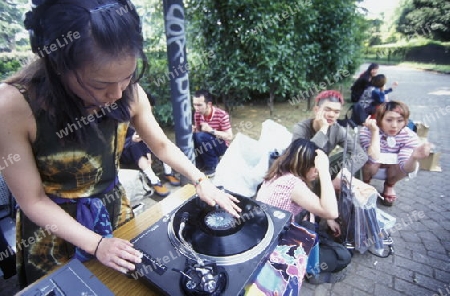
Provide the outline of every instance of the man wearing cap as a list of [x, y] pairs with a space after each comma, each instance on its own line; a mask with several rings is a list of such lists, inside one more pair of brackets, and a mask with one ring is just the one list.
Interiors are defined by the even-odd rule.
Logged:
[[[323, 149], [328, 156], [338, 145], [343, 148], [347, 140], [348, 153], [350, 153], [353, 164], [353, 168], [347, 163], [346, 167], [354, 173], [358, 171], [366, 162], [368, 157], [359, 144], [354, 145], [354, 136], [350, 134], [346, 135], [346, 130], [341, 126], [337, 122], [344, 102], [342, 94], [338, 91], [334, 90], [326, 90], [319, 93], [316, 97], [314, 110], [315, 118], [309, 119], [296, 123], [293, 128], [293, 140], [301, 138], [310, 140]], [[331, 173], [333, 178], [339, 172], [342, 167], [342, 163], [335, 156], [334, 160], [330, 160]]]

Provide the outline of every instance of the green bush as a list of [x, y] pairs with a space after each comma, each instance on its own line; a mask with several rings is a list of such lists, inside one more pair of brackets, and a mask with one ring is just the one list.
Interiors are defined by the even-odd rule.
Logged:
[[450, 60], [450, 43], [446, 43], [429, 40], [422, 38], [405, 40], [396, 43], [373, 46], [366, 48], [365, 53], [366, 58], [385, 61], [395, 61], [399, 62], [403, 61], [420, 62], [425, 62], [441, 64], [448, 64]]
[[4, 53], [0, 54], [0, 80], [2, 80], [11, 75], [20, 69], [23, 65], [27, 63], [30, 57], [29, 53], [21, 52], [14, 52], [10, 53]]
[[168, 72], [167, 55], [165, 51], [148, 51], [147, 55], [149, 66], [143, 78], [141, 79], [140, 84], [148, 94], [151, 94], [155, 100], [156, 104], [154, 108], [153, 108], [156, 119], [161, 126], [173, 126], [173, 119], [170, 92], [170, 81], [168, 77]]
[[13, 61], [1, 61], [0, 64], [0, 76], [2, 80], [13, 73], [17, 71], [21, 66], [20, 62], [16, 60], [11, 60]]

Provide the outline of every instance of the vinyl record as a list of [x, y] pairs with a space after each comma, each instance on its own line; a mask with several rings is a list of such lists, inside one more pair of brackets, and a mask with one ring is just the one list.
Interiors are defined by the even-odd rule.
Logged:
[[223, 210], [216, 207], [211, 207], [200, 201], [196, 198], [187, 202], [187, 203], [177, 210], [172, 222], [175, 234], [178, 240], [180, 240], [180, 223], [184, 218], [186, 222], [182, 234], [184, 240], [189, 243], [195, 252], [209, 256], [229, 256], [243, 253], [251, 249], [261, 242], [266, 235], [269, 225], [267, 217], [265, 213], [258, 204], [251, 200], [246, 198], [241, 198], [239, 205], [242, 210], [239, 220]]

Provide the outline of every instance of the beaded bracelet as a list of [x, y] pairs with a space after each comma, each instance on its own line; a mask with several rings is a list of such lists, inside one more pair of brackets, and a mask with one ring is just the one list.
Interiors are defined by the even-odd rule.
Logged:
[[102, 236], [98, 243], [94, 252], [94, 257], [98, 256], [96, 255], [99, 247], [99, 246], [103, 239], [103, 238]]
[[194, 181], [193, 185], [196, 187], [203, 181], [207, 179], [207, 177], [205, 176], [203, 176], [198, 179]]

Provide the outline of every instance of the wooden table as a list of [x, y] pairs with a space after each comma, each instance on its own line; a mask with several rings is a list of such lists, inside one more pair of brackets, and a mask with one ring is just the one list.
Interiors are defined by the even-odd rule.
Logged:
[[[185, 185], [155, 205], [137, 216], [132, 220], [115, 231], [114, 236], [128, 240], [132, 239], [152, 225], [165, 215], [171, 212], [185, 201], [191, 197], [196, 193], [194, 185]], [[97, 260], [92, 260], [85, 263], [85, 266], [95, 275], [116, 295], [127, 295], [131, 296], [140, 295], [160, 295], [154, 291], [140, 281], [128, 278], [126, 275], [107, 267], [102, 264]]]
[[[155, 205], [137, 216], [132, 220], [114, 231], [114, 236], [128, 240], [135, 238], [139, 234], [158, 221], [165, 215], [171, 212], [185, 201], [191, 197], [196, 193], [194, 185], [185, 185]], [[116, 295], [120, 296], [123, 295], [129, 296], [144, 295], [161, 295], [153, 290], [138, 280], [132, 279], [121, 273], [105, 266], [95, 259], [83, 263], [94, 275]], [[25, 291], [33, 287], [32, 285], [15, 295], [20, 295]]]

